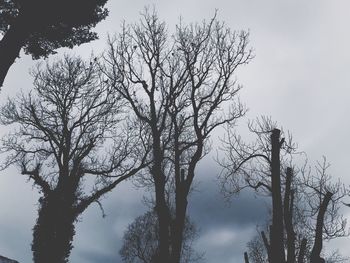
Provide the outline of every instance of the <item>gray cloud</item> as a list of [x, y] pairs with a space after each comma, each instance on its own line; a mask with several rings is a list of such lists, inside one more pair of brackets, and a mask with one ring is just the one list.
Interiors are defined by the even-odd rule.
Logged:
[[217, 262], [218, 259], [222, 259], [222, 262], [238, 262], [242, 261], [242, 254], [245, 250], [246, 244], [256, 232], [256, 226], [264, 224], [267, 218], [269, 207], [269, 201], [265, 198], [260, 196], [256, 196], [253, 192], [248, 190], [241, 193], [239, 197], [233, 197], [229, 200], [225, 200], [220, 191], [219, 183], [217, 177], [219, 173], [219, 168], [215, 162], [211, 161], [210, 157], [203, 160], [202, 164], [197, 171], [197, 178], [198, 184], [191, 196], [189, 203], [189, 214], [199, 228], [199, 238], [195, 244], [198, 252], [205, 252], [205, 262]]
[[[167, 21], [171, 30], [181, 14], [185, 21], [198, 21], [212, 16], [216, 7], [219, 9], [219, 18], [225, 21], [232, 29], [249, 29], [251, 33], [251, 44], [255, 51], [256, 57], [251, 64], [241, 69], [237, 75], [238, 81], [244, 85], [241, 95], [243, 102], [250, 108], [247, 117], [253, 118], [261, 114], [270, 115], [284, 127], [291, 130], [301, 149], [307, 152], [311, 160], [319, 158], [325, 153], [332, 164], [331, 173], [349, 183], [350, 179], [346, 174], [348, 165], [350, 142], [347, 138], [350, 126], [347, 116], [350, 112], [349, 99], [350, 38], [348, 31], [350, 2], [346, 0], [335, 1], [315, 0], [308, 1], [296, 0], [279, 1], [275, 0], [229, 1], [190, 1], [186, 0], [172, 1], [109, 1], [110, 15], [107, 20], [96, 27], [101, 36], [101, 40], [80, 46], [72, 51], [62, 49], [57, 56], [61, 56], [65, 52], [89, 56], [93, 49], [96, 55], [104, 50], [107, 34], [118, 31], [121, 20], [136, 21], [144, 5], [155, 5], [161, 17]], [[263, 221], [266, 215], [268, 202], [247, 193], [233, 199], [230, 205], [224, 203], [219, 193], [215, 177], [218, 171], [209, 164], [198, 170], [198, 190], [192, 194], [189, 209], [191, 216], [197, 223], [201, 230], [196, 246], [201, 251], [205, 250], [207, 263], [222, 262], [242, 262], [242, 254], [246, 243], [255, 232], [255, 226]], [[118, 251], [121, 245], [121, 238], [126, 227], [137, 216], [143, 213], [145, 209], [141, 202], [142, 192], [127, 184], [119, 187], [103, 201], [107, 216], [103, 220], [97, 206], [89, 208], [78, 224], [71, 261], [77, 263], [118, 262]], [[14, 168], [1, 172], [0, 180], [1, 189], [0, 194], [0, 254], [16, 259], [23, 263], [31, 262], [30, 244], [31, 240], [31, 232], [36, 216], [37, 193], [18, 173]], [[35, 64], [28, 56], [23, 55], [10, 70], [0, 97], [2, 103], [7, 96], [12, 96], [21, 89], [29, 91], [32, 81], [27, 70]], [[329, 245], [349, 256], [348, 239], [342, 239]], [[246, 121], [240, 122], [242, 127]]]

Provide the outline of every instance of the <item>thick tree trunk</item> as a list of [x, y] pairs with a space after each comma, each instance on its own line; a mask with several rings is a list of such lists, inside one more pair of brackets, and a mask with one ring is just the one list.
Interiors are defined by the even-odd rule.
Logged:
[[3, 37], [0, 42], [0, 88], [2, 87], [6, 76], [10, 68], [15, 61], [15, 59], [19, 56], [21, 49], [24, 45], [25, 41], [29, 34], [29, 25], [25, 22], [26, 18], [21, 14], [16, 20], [10, 27], [9, 29]]
[[184, 188], [185, 184], [185, 172], [182, 168], [180, 174], [176, 174], [176, 214], [174, 222], [172, 225], [172, 239], [171, 245], [172, 249], [171, 256], [171, 262], [176, 263], [180, 263], [182, 250], [183, 238], [184, 231], [186, 218], [187, 202], [187, 196], [186, 192]]
[[271, 154], [271, 176], [272, 198], [272, 207], [273, 209], [271, 234], [271, 263], [285, 263], [284, 239], [283, 212], [282, 199], [281, 195], [280, 162], [280, 149], [281, 145], [280, 138], [280, 130], [274, 129], [271, 135], [271, 147], [272, 145]]
[[158, 219], [159, 229], [159, 245], [158, 254], [156, 258], [157, 259], [155, 263], [160, 263], [169, 262], [169, 256], [170, 250], [169, 252], [170, 238], [170, 218], [169, 209], [166, 203], [165, 196], [165, 179], [157, 179], [155, 190], [156, 194], [156, 211]]
[[186, 208], [184, 208], [184, 212], [180, 212], [182, 213], [175, 219], [174, 224], [172, 231], [173, 235], [172, 241], [172, 245], [171, 262], [176, 263], [180, 263], [181, 257], [182, 252], [183, 238], [185, 223], [186, 212]]
[[284, 221], [286, 230], [287, 238], [287, 263], [295, 263], [295, 234], [293, 224], [293, 216], [294, 196], [294, 192], [291, 188], [292, 183], [292, 179], [293, 173], [292, 168], [289, 167], [287, 168], [286, 177], [285, 195], [284, 200]]
[[160, 137], [158, 133], [154, 127], [153, 134], [153, 146], [154, 164], [151, 171], [155, 184], [155, 199], [156, 205], [155, 209], [157, 214], [158, 219], [159, 233], [158, 256], [157, 254], [155, 263], [162, 263], [170, 261], [170, 230], [171, 218], [169, 209], [168, 205], [166, 201], [166, 194], [165, 190], [166, 180], [164, 173], [163, 175], [162, 167], [163, 155], [162, 157], [161, 148]]
[[74, 223], [77, 215], [74, 212], [72, 206], [72, 199], [68, 200], [66, 195], [53, 192], [48, 197], [43, 197], [40, 201], [41, 208], [40, 206], [37, 222], [33, 230], [33, 244], [32, 242], [33, 259], [35, 263], [67, 263], [72, 247], [72, 242], [75, 232], [74, 227]]
[[171, 260], [172, 263], [180, 263], [182, 253], [183, 245], [183, 238], [185, 229], [186, 219], [186, 214], [188, 202], [187, 198], [189, 193], [192, 182], [195, 175], [195, 168], [202, 154], [202, 146], [204, 142], [200, 141], [196, 152], [192, 158], [187, 171], [187, 176], [185, 176], [185, 170], [180, 168], [180, 159], [175, 158], [175, 170], [176, 198], [176, 210], [175, 221], [172, 227]]
[[325, 262], [324, 260], [320, 255], [322, 250], [323, 244], [323, 234], [324, 220], [325, 214], [327, 210], [328, 205], [333, 195], [333, 193], [329, 192], [327, 192], [322, 202], [318, 212], [316, 225], [315, 236], [314, 244], [311, 253], [310, 263], [320, 263]]
[[245, 263], [249, 263], [248, 253], [246, 252], [244, 252], [244, 257]]

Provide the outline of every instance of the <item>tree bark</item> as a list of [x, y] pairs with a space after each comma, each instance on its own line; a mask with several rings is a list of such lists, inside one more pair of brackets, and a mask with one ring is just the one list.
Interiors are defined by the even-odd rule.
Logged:
[[162, 263], [170, 261], [170, 230], [171, 218], [169, 208], [166, 201], [166, 195], [165, 191], [166, 179], [163, 173], [162, 168], [162, 163], [163, 157], [161, 152], [161, 148], [160, 137], [157, 131], [153, 130], [153, 146], [154, 164], [151, 170], [152, 174], [155, 184], [155, 199], [156, 205], [155, 209], [157, 214], [159, 227], [159, 244], [158, 255], [156, 255], [156, 263]]
[[172, 230], [171, 247], [172, 248], [171, 255], [171, 262], [176, 263], [180, 263], [182, 251], [183, 237], [185, 225], [187, 205], [187, 196], [184, 190], [185, 178], [185, 169], [180, 169], [179, 162], [179, 158], [176, 158], [175, 163], [176, 167], [175, 176], [175, 196], [176, 208], [175, 220], [171, 226]]
[[10, 68], [15, 61], [15, 59], [19, 56], [21, 49], [24, 45], [26, 40], [29, 35], [29, 25], [27, 21], [26, 23], [25, 15], [19, 15], [3, 37], [0, 42], [0, 88], [2, 87], [6, 76]]
[[[195, 168], [202, 154], [203, 146], [203, 142], [200, 138], [197, 143], [198, 143], [198, 147], [195, 153], [192, 157], [187, 171], [187, 175], [185, 178], [185, 173], [184, 169], [180, 169], [180, 159], [176, 158], [175, 162], [176, 170], [175, 178], [176, 186], [176, 211], [175, 224], [172, 231], [174, 238], [171, 245], [172, 252], [171, 254], [173, 263], [180, 263], [182, 251], [183, 238], [186, 218], [186, 212], [188, 203], [187, 199], [193, 179], [195, 175]], [[200, 136], [197, 134], [198, 138]]]
[[159, 249], [156, 263], [169, 262], [169, 256], [170, 250], [169, 252], [170, 238], [169, 230], [170, 224], [170, 216], [168, 207], [166, 203], [165, 196], [165, 178], [161, 179], [157, 179], [155, 188], [156, 196], [156, 211], [158, 219], [159, 229]]
[[327, 210], [328, 205], [333, 195], [333, 193], [329, 192], [327, 192], [322, 202], [318, 213], [317, 218], [315, 233], [315, 238], [313, 248], [312, 247], [310, 262], [313, 263], [319, 263], [324, 262], [324, 260], [320, 255], [322, 250], [323, 244], [323, 234], [324, 220], [325, 214]]
[[274, 129], [271, 135], [271, 176], [272, 198], [272, 207], [273, 209], [271, 235], [272, 233], [271, 246], [271, 257], [272, 263], [284, 263], [285, 261], [284, 241], [283, 210], [281, 192], [280, 165], [280, 150], [281, 146], [280, 135], [280, 130]]
[[246, 252], [244, 252], [244, 257], [245, 263], [249, 263], [248, 253]]
[[286, 173], [286, 184], [285, 188], [284, 207], [284, 221], [286, 230], [287, 238], [287, 263], [294, 263], [295, 261], [295, 234], [293, 224], [293, 216], [294, 196], [294, 192], [291, 188], [292, 180], [293, 173], [292, 168], [288, 167]]
[[55, 191], [49, 195], [41, 198], [40, 203], [39, 215], [35, 226], [33, 230], [33, 244], [32, 242], [33, 259], [35, 263], [67, 263], [72, 247], [72, 242], [75, 231], [75, 227], [74, 225], [76, 218], [73, 208], [72, 200], [72, 195], [67, 195]]
[[180, 263], [182, 251], [183, 239], [186, 215], [187, 204], [187, 200], [183, 200], [180, 208], [177, 213], [176, 219], [174, 220], [174, 224], [172, 228], [172, 245], [171, 262], [176, 263]]

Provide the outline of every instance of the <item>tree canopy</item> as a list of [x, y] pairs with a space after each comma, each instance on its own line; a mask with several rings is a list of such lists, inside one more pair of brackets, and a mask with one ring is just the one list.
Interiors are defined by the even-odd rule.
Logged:
[[112, 190], [120, 183], [135, 174], [146, 165], [147, 150], [142, 143], [141, 127], [126, 115], [125, 103], [104, 82], [95, 59], [88, 62], [66, 56], [64, 59], [33, 71], [34, 81], [34, 89], [28, 95], [20, 94], [14, 99], [10, 99], [0, 110], [0, 122], [11, 127], [12, 131], [1, 139], [0, 152], [7, 155], [2, 168], [12, 165], [16, 165], [24, 177], [33, 182], [40, 192], [38, 218], [33, 231], [33, 258], [35, 263], [59, 263], [68, 262], [75, 230], [75, 222], [94, 201], [100, 205], [99, 199]]
[[8, 71], [14, 61], [19, 55], [21, 49], [23, 48], [26, 54], [30, 54], [35, 59], [53, 54], [57, 48], [64, 47], [72, 48], [73, 46], [88, 42], [97, 39], [97, 33], [90, 31], [97, 23], [106, 18], [108, 11], [104, 6], [108, 0], [63, 0], [59, 1], [55, 0], [33, 0], [29, 1], [17, 0], [0, 0], [0, 34], [2, 38], [0, 42], [0, 85], [1, 87]]

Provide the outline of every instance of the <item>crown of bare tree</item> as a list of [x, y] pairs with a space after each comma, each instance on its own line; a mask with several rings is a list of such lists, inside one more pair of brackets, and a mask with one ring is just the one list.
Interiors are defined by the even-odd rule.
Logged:
[[75, 232], [74, 227], [76, 219], [94, 202], [100, 205], [99, 199], [114, 188], [121, 182], [133, 175], [147, 165], [147, 154], [148, 150], [143, 142], [143, 130], [139, 123], [129, 118], [123, 102], [118, 95], [105, 84], [95, 61], [87, 63], [78, 58], [66, 57], [60, 61], [34, 71], [34, 90], [28, 95], [21, 94], [15, 99], [10, 99], [6, 105], [1, 108], [0, 115], [2, 124], [14, 126], [13, 131], [1, 140], [1, 152], [7, 155], [3, 168], [13, 164], [18, 166], [24, 176], [33, 182], [40, 192], [38, 219], [33, 230], [33, 241], [32, 246], [34, 262], [39, 263], [49, 262], [58, 263], [67, 262], [72, 246], [72, 240]]
[[[159, 253], [155, 261], [159, 263], [167, 262], [180, 263], [183, 238], [183, 232], [189, 195], [195, 175], [195, 170], [199, 162], [210, 148], [209, 137], [216, 128], [226, 123], [233, 123], [246, 112], [238, 98], [238, 93], [241, 88], [234, 79], [236, 69], [250, 61], [252, 54], [248, 47], [248, 33], [232, 31], [214, 17], [208, 22], [186, 26], [181, 23], [177, 25], [175, 35], [169, 36], [165, 23], [160, 21], [156, 13], [145, 11], [140, 22], [134, 25], [124, 25], [120, 34], [110, 41], [110, 48], [105, 56], [106, 66], [104, 70], [110, 81], [109, 82], [119, 94], [127, 100], [137, 118], [147, 126], [151, 136], [153, 159], [149, 171], [151, 175], [145, 180], [154, 186], [155, 198], [155, 208], [159, 224]], [[171, 214], [166, 197], [171, 197], [175, 213]], [[173, 187], [167, 188], [167, 184], [173, 182]], [[165, 192], [171, 190], [171, 195]]]
[[[307, 166], [307, 162], [298, 170], [292, 160], [297, 157], [296, 145], [293, 141], [291, 135], [284, 137], [285, 133], [277, 128], [277, 125], [268, 118], [262, 118], [250, 123], [249, 129], [257, 138], [253, 143], [245, 143], [240, 136], [228, 128], [228, 135], [225, 139], [223, 148], [226, 153], [226, 159], [220, 162], [224, 169], [222, 175], [222, 190], [228, 197], [241, 191], [246, 188], [250, 188], [261, 194], [265, 194], [271, 198], [272, 208], [271, 223], [267, 228], [260, 232], [260, 237], [254, 239], [248, 244], [249, 252], [244, 254], [245, 262], [263, 263], [267, 262], [272, 263], [302, 263], [306, 262], [317, 263], [324, 262], [323, 253], [323, 241], [340, 237], [347, 236], [346, 223], [339, 210], [342, 200], [350, 194], [349, 189], [339, 181], [334, 182], [327, 172], [329, 166], [325, 158], [315, 166], [315, 171]], [[334, 255], [332, 263], [336, 257]]]

